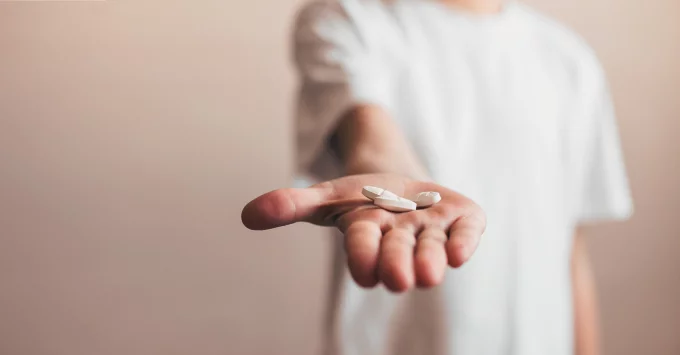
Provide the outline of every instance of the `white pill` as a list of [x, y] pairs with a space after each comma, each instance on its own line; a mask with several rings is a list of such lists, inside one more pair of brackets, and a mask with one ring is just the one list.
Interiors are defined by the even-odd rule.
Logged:
[[393, 212], [404, 212], [411, 211], [415, 210], [417, 206], [415, 202], [401, 197], [397, 197], [397, 199], [389, 198], [385, 198], [381, 196], [374, 199], [374, 204], [386, 210]]
[[364, 186], [362, 190], [362, 194], [366, 197], [372, 200], [373, 200], [381, 195], [385, 190], [381, 188], [372, 186]]
[[396, 199], [399, 197], [392, 192], [378, 187], [370, 186], [364, 186], [362, 190], [362, 194], [366, 197], [372, 200], [378, 197], [382, 197], [388, 199]]
[[437, 192], [422, 192], [417, 194], [413, 200], [415, 201], [418, 207], [428, 207], [433, 205], [440, 201], [441, 201], [441, 195]]
[[392, 192], [388, 190], [384, 190], [380, 196], [378, 197], [385, 199], [390, 199], [395, 200], [400, 198], [399, 196]]

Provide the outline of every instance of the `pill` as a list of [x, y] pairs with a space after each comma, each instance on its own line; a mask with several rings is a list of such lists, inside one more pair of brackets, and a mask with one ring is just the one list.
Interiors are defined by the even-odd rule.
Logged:
[[437, 192], [421, 192], [414, 197], [413, 200], [417, 205], [417, 207], [428, 207], [433, 205], [440, 201], [441, 201], [441, 195]]
[[362, 190], [362, 194], [366, 197], [372, 200], [373, 200], [381, 195], [384, 191], [384, 189], [378, 187], [370, 186], [364, 186]]
[[404, 198], [398, 197], [396, 199], [390, 198], [386, 198], [379, 196], [374, 199], [374, 204], [386, 210], [393, 212], [404, 212], [411, 211], [415, 210], [417, 206], [415, 202]]
[[378, 187], [370, 186], [364, 186], [362, 190], [362, 194], [366, 197], [372, 200], [378, 197], [382, 197], [388, 199], [396, 199], [399, 197], [392, 192]]
[[392, 192], [388, 190], [384, 190], [380, 196], [379, 196], [380, 198], [389, 199], [395, 200], [400, 198], [399, 196]]

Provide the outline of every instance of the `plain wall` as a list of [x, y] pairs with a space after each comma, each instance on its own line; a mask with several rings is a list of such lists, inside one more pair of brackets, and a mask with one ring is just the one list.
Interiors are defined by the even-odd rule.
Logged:
[[[113, 0], [106, 2], [0, 2], [0, 355], [184, 354], [313, 354], [317, 349], [325, 298], [328, 245], [317, 228], [302, 225], [259, 234], [240, 226], [240, 207], [256, 194], [290, 184], [293, 76], [288, 58], [288, 29], [298, 1], [201, 1]], [[680, 130], [680, 2], [674, 0], [647, 2], [629, 0], [586, 1], [532, 0], [533, 4], [576, 28], [595, 48], [610, 74], [637, 211], [631, 222], [597, 228], [590, 241], [600, 289], [606, 354], [680, 354], [680, 217], [680, 141], [675, 137]]]

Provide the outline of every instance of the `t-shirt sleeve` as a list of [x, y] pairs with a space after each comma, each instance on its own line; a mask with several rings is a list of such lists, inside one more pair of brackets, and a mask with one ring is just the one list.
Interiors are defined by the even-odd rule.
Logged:
[[592, 124], [584, 160], [583, 178], [578, 215], [579, 222], [583, 224], [607, 220], [624, 220], [629, 218], [633, 212], [633, 205], [616, 120], [614, 107], [611, 98], [605, 79], [601, 78], [589, 106], [586, 111], [590, 117], [586, 117]]
[[386, 107], [390, 106], [389, 97], [388, 67], [381, 58], [380, 51], [376, 43], [375, 29], [379, 27], [379, 18], [373, 17], [371, 11], [358, 1], [343, 1], [339, 2], [314, 2], [305, 6], [298, 14], [293, 31], [293, 45], [294, 61], [299, 86], [295, 111], [296, 144], [296, 174], [315, 179], [328, 179], [336, 177], [341, 173], [338, 162], [328, 145], [329, 139], [343, 114], [356, 104], [368, 104]]

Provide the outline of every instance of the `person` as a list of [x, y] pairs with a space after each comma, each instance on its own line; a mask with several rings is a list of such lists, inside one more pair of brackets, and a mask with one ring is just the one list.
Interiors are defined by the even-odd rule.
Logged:
[[[333, 280], [325, 351], [329, 354], [524, 355], [600, 354], [596, 294], [581, 230], [593, 222], [628, 219], [633, 210], [612, 101], [604, 72], [593, 50], [579, 36], [521, 2], [496, 0], [338, 0], [307, 2], [296, 16], [293, 34], [294, 61], [300, 82], [297, 111], [298, 169], [312, 186], [280, 189], [259, 196], [243, 208], [242, 221], [250, 229], [263, 230], [299, 222], [338, 227], [338, 268]], [[439, 191], [444, 199], [433, 207], [397, 214], [376, 208], [360, 194], [363, 185], [383, 187], [404, 197], [423, 191]]]

